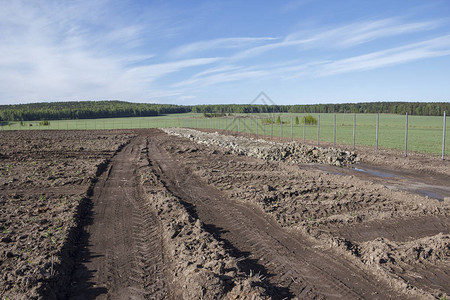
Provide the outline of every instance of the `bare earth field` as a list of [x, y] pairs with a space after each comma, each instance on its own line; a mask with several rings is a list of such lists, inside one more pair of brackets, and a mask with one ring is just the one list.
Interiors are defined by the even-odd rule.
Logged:
[[389, 299], [450, 299], [450, 164], [437, 158], [414, 154], [400, 159], [397, 152], [383, 151], [376, 156], [367, 148], [355, 152], [303, 147], [296, 144], [278, 144], [183, 129], [153, 130], [127, 131], [78, 131], [0, 132], [0, 225], [2, 230], [0, 242], [0, 297], [12, 299]]

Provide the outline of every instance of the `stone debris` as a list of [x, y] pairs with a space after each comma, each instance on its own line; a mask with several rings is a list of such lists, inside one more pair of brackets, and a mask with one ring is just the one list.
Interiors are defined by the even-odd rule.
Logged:
[[340, 150], [333, 148], [325, 148], [301, 144], [297, 142], [281, 143], [273, 142], [260, 139], [255, 139], [244, 137], [239, 137], [224, 135], [217, 133], [208, 133], [186, 128], [172, 128], [168, 129], [162, 129], [168, 134], [187, 138], [200, 144], [211, 145], [217, 146], [226, 149], [235, 154], [248, 156], [271, 161], [286, 161], [298, 164], [316, 163], [323, 164], [328, 164], [338, 166], [347, 166], [359, 162], [359, 157], [353, 152]]

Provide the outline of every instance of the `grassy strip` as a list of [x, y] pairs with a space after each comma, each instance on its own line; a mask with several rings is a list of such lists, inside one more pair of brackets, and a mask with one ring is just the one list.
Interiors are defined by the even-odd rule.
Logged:
[[[303, 141], [303, 133], [305, 128], [305, 139], [311, 143], [316, 143], [318, 136], [317, 125], [309, 125], [295, 124], [295, 116], [300, 118], [308, 114], [279, 114], [275, 116], [264, 114], [245, 114], [228, 117], [212, 118], [205, 118], [203, 114], [189, 113], [151, 117], [115, 118], [76, 120], [62, 120], [50, 121], [50, 125], [39, 125], [40, 121], [26, 122], [12, 122], [0, 126], [1, 130], [81, 130], [104, 129], [155, 128], [183, 127], [198, 128], [227, 129], [232, 131], [256, 135], [263, 135], [264, 129], [267, 136], [271, 136], [272, 124], [264, 124], [264, 119], [281, 117], [282, 124], [273, 124], [273, 137], [291, 138], [291, 120], [293, 121], [292, 134], [295, 140]], [[408, 151], [438, 155], [442, 153], [443, 118], [434, 116], [409, 116], [408, 137]], [[405, 116], [386, 114], [381, 114], [379, 120], [379, 148], [398, 149], [405, 149]], [[356, 145], [371, 146], [375, 148], [377, 114], [356, 114]], [[353, 145], [353, 114], [336, 114], [336, 144]], [[319, 136], [320, 142], [327, 142], [332, 143], [334, 139], [334, 114], [320, 114], [320, 128]], [[447, 122], [446, 140], [450, 142], [450, 122]], [[446, 148], [446, 155], [450, 155], [450, 144]], [[319, 114], [313, 114], [317, 119]]]

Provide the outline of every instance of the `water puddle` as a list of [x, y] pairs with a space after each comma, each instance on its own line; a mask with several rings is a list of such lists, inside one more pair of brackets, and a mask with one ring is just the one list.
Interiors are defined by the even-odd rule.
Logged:
[[345, 176], [346, 174], [347, 173], [343, 172], [343, 168], [332, 167], [327, 165], [320, 165], [316, 166], [316, 168], [322, 171], [327, 172], [332, 174], [337, 175]]
[[377, 170], [366, 169], [356, 168], [355, 166], [354, 170], [360, 172], [366, 173], [371, 175], [383, 178], [392, 178], [397, 177], [397, 176], [391, 173], [376, 171]]
[[310, 168], [316, 169], [336, 175], [347, 176], [353, 175], [362, 178], [368, 179], [375, 183], [379, 183], [390, 189], [397, 190], [402, 190], [429, 197], [431, 199], [435, 199], [440, 201], [444, 201], [446, 197], [450, 197], [450, 187], [441, 183], [436, 184], [436, 183], [429, 182], [418, 176], [407, 173], [398, 173], [393, 170], [386, 170], [379, 168], [373, 168], [365, 165], [351, 168], [342, 168], [326, 165], [309, 165]]
[[438, 199], [440, 202], [444, 201], [444, 196], [427, 190], [418, 190], [418, 194], [419, 193], [423, 195], [428, 196], [430, 198]]

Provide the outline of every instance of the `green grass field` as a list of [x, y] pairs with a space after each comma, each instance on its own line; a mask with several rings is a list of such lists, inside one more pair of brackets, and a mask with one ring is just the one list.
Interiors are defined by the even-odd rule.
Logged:
[[[197, 128], [226, 129], [243, 133], [248, 133], [263, 135], [264, 130], [263, 119], [272, 117], [268, 115], [258, 114], [237, 115], [221, 118], [204, 118], [202, 114], [188, 113], [186, 114], [176, 114], [153, 117], [144, 117], [101, 119], [75, 120], [62, 120], [50, 121], [50, 125], [46, 126], [39, 125], [39, 121], [27, 122], [11, 122], [2, 126], [0, 130], [73, 130], [151, 128], [186, 127]], [[442, 154], [443, 117], [425, 116], [409, 116], [408, 123], [408, 151], [426, 153], [436, 155]], [[405, 125], [406, 117], [401, 115], [381, 114], [379, 118], [379, 148], [391, 148], [404, 150], [405, 145]], [[376, 124], [377, 114], [356, 114], [356, 145], [375, 146], [376, 140]], [[353, 145], [353, 114], [336, 114], [336, 144]], [[320, 142], [333, 142], [334, 136], [334, 114], [320, 114], [320, 127], [319, 136]], [[302, 124], [297, 125], [293, 124], [292, 133], [295, 140], [303, 141], [303, 134], [305, 129], [305, 139], [311, 143], [317, 143], [318, 125], [308, 125], [304, 128]], [[296, 115], [300, 118], [306, 114], [279, 114], [283, 122], [283, 127], [279, 124], [273, 124], [273, 136], [278, 138], [282, 134], [284, 138], [291, 138], [291, 120], [295, 121]], [[272, 124], [265, 124], [265, 130], [266, 136], [271, 136]], [[450, 126], [447, 121], [446, 144], [450, 141]], [[446, 145], [446, 155], [450, 155], [450, 145]], [[311, 114], [318, 119], [319, 114]]]
[[[408, 151], [442, 155], [443, 117], [425, 116], [408, 116]], [[206, 120], [184, 120], [184, 127], [196, 127], [221, 129], [225, 128], [237, 132], [239, 127], [241, 133], [250, 133], [262, 135], [264, 131], [263, 119], [272, 116], [256, 114], [249, 114], [246, 119], [236, 120], [219, 118]], [[405, 133], [406, 117], [401, 115], [381, 114], [379, 118], [379, 124], [378, 145], [379, 149], [390, 148], [405, 150]], [[295, 116], [299, 116], [299, 119], [306, 114], [280, 114], [283, 125], [273, 124], [273, 136], [278, 138], [282, 134], [284, 138], [291, 139], [291, 120], [293, 121], [292, 134], [295, 140], [303, 141], [304, 132], [306, 141], [310, 143], [317, 143], [318, 135], [318, 125], [295, 125]], [[377, 114], [356, 114], [356, 125], [355, 140], [356, 146], [362, 145], [376, 147], [376, 130]], [[353, 128], [354, 114], [336, 114], [336, 144], [353, 145]], [[334, 142], [334, 114], [320, 114], [320, 125], [319, 136], [320, 142]], [[265, 124], [266, 136], [270, 136], [272, 129], [271, 124]], [[450, 138], [449, 125], [447, 121], [446, 140], [446, 146]], [[446, 155], [450, 155], [450, 144], [446, 148]], [[319, 114], [311, 114], [318, 119]]]

